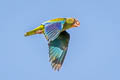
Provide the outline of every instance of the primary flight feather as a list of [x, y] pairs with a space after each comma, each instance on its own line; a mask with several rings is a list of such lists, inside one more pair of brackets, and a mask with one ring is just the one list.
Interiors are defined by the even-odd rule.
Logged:
[[69, 33], [66, 32], [67, 29], [80, 26], [80, 22], [77, 19], [73, 18], [57, 18], [55, 19], [54, 19], [46, 21], [36, 28], [30, 31], [25, 33], [24, 36], [30, 36], [36, 34], [44, 34], [46, 39], [47, 39], [49, 48], [49, 53], [50, 61], [52, 66], [55, 70], [59, 70], [60, 69], [62, 65], [67, 52], [68, 46], [69, 41], [70, 37]]

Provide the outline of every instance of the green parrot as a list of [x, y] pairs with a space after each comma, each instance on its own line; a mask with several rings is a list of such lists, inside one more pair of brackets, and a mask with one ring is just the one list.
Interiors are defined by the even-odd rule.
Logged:
[[36, 34], [44, 34], [46, 39], [47, 39], [49, 48], [49, 54], [50, 60], [49, 60], [51, 63], [53, 69], [54, 67], [54, 70], [58, 70], [59, 72], [59, 68], [60, 69], [62, 65], [67, 52], [68, 46], [69, 41], [70, 37], [69, 33], [66, 32], [66, 30], [71, 28], [80, 26], [80, 22], [77, 19], [73, 18], [57, 18], [55, 19], [54, 19], [46, 21], [36, 28], [30, 31], [25, 33], [24, 36], [30, 36]]

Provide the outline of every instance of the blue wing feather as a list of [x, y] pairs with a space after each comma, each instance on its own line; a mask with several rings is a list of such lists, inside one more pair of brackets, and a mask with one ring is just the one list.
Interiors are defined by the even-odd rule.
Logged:
[[63, 26], [64, 25], [60, 23], [62, 22], [56, 22], [58, 23], [49, 24], [45, 26], [45, 33], [44, 31], [45, 36], [48, 41], [52, 41], [57, 38], [62, 30]]
[[53, 41], [50, 41], [49, 46], [49, 55], [52, 66], [56, 71], [56, 69], [59, 70], [60, 69], [62, 65], [67, 51], [68, 47], [69, 40], [70, 38], [69, 34], [65, 31], [63, 32], [61, 32], [59, 36]]

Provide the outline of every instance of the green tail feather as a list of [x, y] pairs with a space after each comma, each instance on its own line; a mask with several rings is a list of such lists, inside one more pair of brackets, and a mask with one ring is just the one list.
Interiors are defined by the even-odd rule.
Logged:
[[44, 30], [44, 25], [41, 25], [36, 28], [30, 31], [25, 33], [24, 36], [28, 36], [35, 35], [37, 30]]

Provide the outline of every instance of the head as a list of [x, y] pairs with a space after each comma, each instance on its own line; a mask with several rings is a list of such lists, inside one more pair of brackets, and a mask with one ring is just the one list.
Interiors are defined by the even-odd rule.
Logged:
[[76, 27], [80, 26], [80, 23], [77, 19], [73, 18], [66, 18], [66, 23], [72, 25], [71, 27]]

